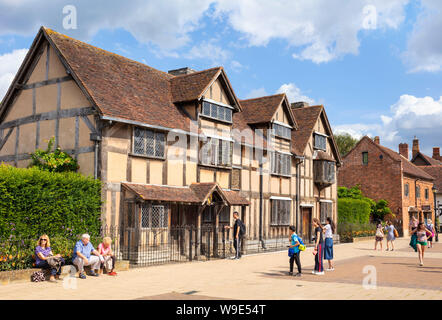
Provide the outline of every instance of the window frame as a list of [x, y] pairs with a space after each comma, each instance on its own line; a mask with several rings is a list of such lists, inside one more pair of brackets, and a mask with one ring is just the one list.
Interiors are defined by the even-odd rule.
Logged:
[[[142, 203], [139, 207], [141, 211], [140, 214], [140, 218], [139, 225], [141, 229], [164, 229], [169, 228], [169, 212], [168, 207], [166, 204], [162, 204]], [[161, 220], [158, 220], [161, 222], [159, 226], [152, 226], [152, 212], [154, 207], [161, 207], [163, 211]], [[143, 226], [143, 207], [145, 207], [147, 211], [148, 219], [148, 226]]]
[[[274, 199], [270, 199], [271, 201], [270, 205], [271, 207], [270, 217], [269, 222], [270, 226], [275, 227], [289, 226], [290, 225], [291, 217], [291, 210], [292, 200]], [[287, 221], [280, 221], [282, 220], [281, 215], [281, 209], [280, 207], [282, 203], [285, 203], [285, 208], [281, 208], [284, 210], [287, 210], [283, 218], [287, 219], [285, 220]], [[276, 207], [278, 212], [274, 213], [275, 208]], [[277, 221], [274, 221], [275, 217]]]
[[[320, 220], [321, 224], [325, 224], [326, 222], [327, 217], [329, 217], [333, 219], [333, 202], [331, 201], [320, 201]], [[326, 211], [324, 213], [323, 210], [325, 206]]]
[[[362, 164], [364, 165], [368, 165], [368, 160], [369, 162], [368, 155], [368, 151], [364, 151], [363, 153], [362, 151]], [[366, 155], [366, 161], [364, 161], [365, 159], [364, 155], [365, 157]]]
[[[292, 165], [292, 155], [290, 154], [277, 151], [271, 151], [270, 156], [271, 156], [271, 160], [270, 167], [271, 175], [275, 175], [285, 177], [291, 177]], [[288, 173], [286, 172], [282, 172], [281, 168], [284, 166], [281, 166], [281, 165], [283, 157], [287, 159], [283, 160], [289, 162], [284, 165], [289, 166], [284, 169], [287, 170], [288, 168]], [[277, 157], [281, 157], [280, 158], [279, 162], [275, 162]]]
[[[313, 136], [314, 141], [313, 142], [313, 146], [315, 150], [320, 150], [326, 152], [327, 150], [327, 140], [328, 136], [327, 135], [321, 134], [317, 132], [315, 132]], [[325, 146], [323, 149], [322, 146], [317, 146], [316, 139], [318, 137], [320, 137], [324, 139], [324, 142]]]
[[421, 199], [421, 193], [420, 186], [418, 185], [416, 185], [415, 191], [416, 197], [417, 199]]
[[[225, 105], [220, 105], [222, 104], [213, 101], [203, 100], [201, 104], [201, 110], [199, 113], [200, 116], [218, 121], [231, 124], [233, 123], [233, 107]], [[219, 113], [218, 108], [222, 108], [224, 116], [224, 118], [222, 119], [216, 116], [212, 116], [213, 105], [214, 106], [216, 107], [216, 112], [217, 116]], [[209, 104], [209, 113], [211, 114], [205, 114], [205, 104]], [[230, 120], [227, 119], [227, 114], [230, 114]], [[225, 112], [228, 110], [230, 112]]]
[[429, 189], [427, 188], [426, 187], [424, 192], [425, 200], [429, 200]]
[[407, 199], [409, 196], [409, 183], [405, 183], [404, 188], [404, 195]]
[[[200, 147], [199, 148], [199, 162], [198, 160], [199, 165], [215, 167], [224, 168], [231, 168], [233, 160], [233, 141], [226, 139], [221, 139], [221, 137], [212, 137], [208, 136], [205, 141], [203, 140], [199, 140]], [[205, 156], [201, 149], [206, 148], [209, 155]], [[222, 152], [228, 149], [227, 156]], [[227, 164], [223, 161], [227, 159]], [[214, 139], [217, 143], [213, 143]], [[226, 146], [227, 144], [227, 148], [223, 148]], [[206, 158], [208, 160], [206, 163]]]
[[[276, 137], [290, 141], [291, 141], [292, 128], [290, 126], [276, 122], [273, 122], [272, 125], [272, 132], [275, 137]], [[288, 135], [286, 136], [282, 135], [284, 134], [279, 134], [277, 129], [275, 128], [281, 128], [282, 131], [287, 130], [288, 130]]]
[[[132, 150], [131, 155], [135, 156], [148, 158], [165, 160], [167, 151], [166, 149], [167, 145], [167, 132], [149, 129], [137, 126], [133, 126], [132, 133]], [[143, 154], [139, 153], [136, 152], [135, 147], [135, 140], [137, 139], [135, 135], [136, 131], [136, 130], [140, 130], [145, 133], [143, 139], [147, 140], [147, 132], [149, 132], [153, 133], [153, 139], [154, 143], [153, 150], [154, 154], [152, 155], [148, 155], [147, 152], [147, 148], [145, 145], [145, 151]], [[163, 150], [163, 154], [164, 155], [160, 156], [155, 155], [157, 149], [156, 148], [158, 143], [162, 144], [160, 140], [156, 138], [161, 135], [163, 136], [162, 146]], [[146, 141], [143, 142], [146, 143]]]

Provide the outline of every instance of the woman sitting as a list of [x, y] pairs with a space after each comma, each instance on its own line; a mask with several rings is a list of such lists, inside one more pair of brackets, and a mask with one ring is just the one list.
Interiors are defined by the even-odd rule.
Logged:
[[[37, 245], [35, 249], [36, 263], [36, 267], [46, 269], [50, 269], [51, 276], [49, 282], [55, 282], [60, 279], [61, 268], [65, 263], [64, 259], [58, 254], [54, 256], [51, 250], [49, 237], [45, 234], [38, 239]], [[51, 257], [55, 257], [59, 259], [61, 263], [60, 267], [58, 269], [50, 266], [47, 260]]]
[[100, 272], [102, 272], [102, 270], [105, 266], [108, 275], [113, 276], [117, 275], [118, 274], [114, 271], [115, 265], [115, 257], [112, 252], [111, 247], [112, 239], [109, 237], [104, 237], [102, 243], [98, 245], [98, 250], [99, 254], [104, 258], [101, 262], [101, 267]]

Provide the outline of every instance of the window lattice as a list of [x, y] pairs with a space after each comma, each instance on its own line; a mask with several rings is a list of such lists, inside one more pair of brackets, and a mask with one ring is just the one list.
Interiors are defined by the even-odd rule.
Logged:
[[133, 151], [135, 154], [144, 155], [152, 157], [164, 158], [165, 152], [165, 134], [161, 132], [156, 132], [149, 130], [139, 128], [135, 128], [134, 133], [134, 144]]
[[166, 228], [168, 225], [168, 215], [165, 206], [161, 205], [156, 205], [144, 204], [141, 208], [141, 228]]
[[271, 225], [280, 226], [285, 225], [289, 225], [290, 223], [290, 207], [291, 201], [287, 200], [272, 200], [271, 222]]
[[201, 163], [206, 165], [223, 166], [230, 166], [232, 157], [231, 158], [232, 150], [233, 145], [231, 141], [223, 140], [209, 137], [206, 142], [201, 142], [200, 155]]
[[326, 137], [318, 134], [315, 134], [314, 137], [314, 146], [316, 149], [320, 149], [326, 151]]

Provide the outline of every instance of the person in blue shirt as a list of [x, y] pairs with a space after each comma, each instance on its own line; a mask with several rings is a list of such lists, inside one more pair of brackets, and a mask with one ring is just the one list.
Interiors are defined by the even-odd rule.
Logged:
[[80, 273], [79, 277], [82, 279], [86, 279], [86, 276], [84, 272], [84, 266], [91, 266], [91, 276], [98, 276], [98, 273], [95, 272], [95, 270], [99, 270], [102, 257], [100, 255], [98, 251], [96, 251], [90, 241], [90, 236], [87, 234], [83, 234], [81, 240], [77, 241], [74, 249], [73, 258], [73, 264], [76, 265]]
[[293, 275], [293, 272], [294, 262], [296, 262], [298, 273], [294, 276], [300, 277], [301, 275], [301, 271], [300, 252], [299, 248], [300, 242], [298, 241], [298, 237], [296, 233], [296, 229], [293, 225], [289, 227], [291, 234], [289, 239], [290, 243], [289, 248], [293, 248], [293, 252], [291, 252], [292, 254], [290, 257], [289, 264], [290, 268], [289, 275]]

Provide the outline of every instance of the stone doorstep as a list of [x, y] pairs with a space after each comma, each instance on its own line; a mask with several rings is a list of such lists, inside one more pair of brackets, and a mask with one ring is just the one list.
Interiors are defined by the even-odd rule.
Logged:
[[[36, 268], [31, 269], [17, 270], [0, 272], [0, 284], [5, 285], [13, 283], [27, 282], [31, 281], [32, 274], [36, 271], [42, 271], [42, 269]], [[129, 271], [129, 261], [125, 260], [116, 261], [115, 270], [118, 272], [125, 271]], [[71, 271], [71, 267], [76, 267], [72, 265], [66, 265], [62, 267], [62, 271], [61, 276], [68, 276]], [[50, 275], [49, 270], [43, 270], [45, 274], [47, 281]], [[85, 270], [87, 274], [90, 270], [90, 267], [86, 265]], [[78, 273], [76, 269], [75, 276], [78, 277], [79, 275], [79, 271]], [[106, 271], [103, 272], [106, 273]]]

